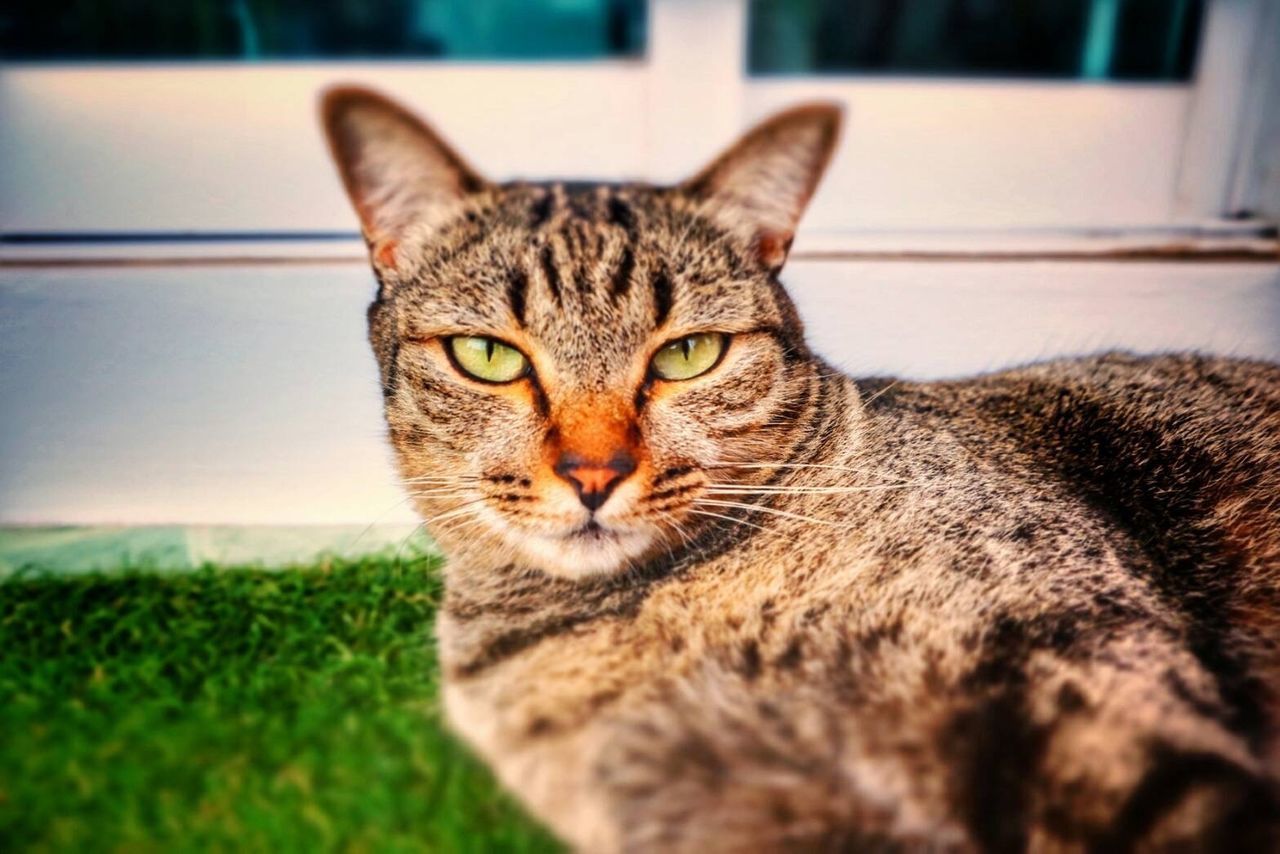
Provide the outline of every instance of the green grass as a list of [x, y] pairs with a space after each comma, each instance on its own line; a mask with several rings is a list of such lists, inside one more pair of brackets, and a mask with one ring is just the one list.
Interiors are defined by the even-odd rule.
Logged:
[[558, 846], [497, 789], [488, 773], [441, 729], [431, 625], [440, 592], [436, 567], [370, 559], [279, 571], [211, 568], [181, 575], [128, 572], [82, 576], [25, 576], [0, 583], [0, 850], [136, 850], [553, 851]]

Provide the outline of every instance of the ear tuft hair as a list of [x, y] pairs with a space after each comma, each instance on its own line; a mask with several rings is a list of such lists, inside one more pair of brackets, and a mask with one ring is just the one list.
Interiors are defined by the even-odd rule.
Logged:
[[682, 191], [701, 202], [706, 211], [728, 229], [751, 240], [765, 265], [774, 270], [782, 266], [799, 221], [829, 161], [839, 135], [843, 110], [833, 103], [811, 103], [792, 108], [757, 125], [698, 174], [681, 185]]
[[487, 184], [457, 153], [424, 123], [400, 105], [375, 92], [360, 87], [342, 86], [329, 89], [322, 96], [320, 114], [332, 155], [360, 221], [376, 267], [395, 267], [398, 247], [410, 231], [430, 231], [458, 215], [467, 196], [484, 190]]

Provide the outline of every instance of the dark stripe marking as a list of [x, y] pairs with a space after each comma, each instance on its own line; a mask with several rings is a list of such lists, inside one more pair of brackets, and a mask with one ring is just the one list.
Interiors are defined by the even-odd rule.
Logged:
[[654, 479], [654, 485], [656, 486], [673, 479], [692, 472], [695, 470], [693, 466], [674, 466], [666, 469], [656, 477]]
[[635, 264], [635, 258], [630, 246], [625, 246], [622, 251], [622, 256], [612, 282], [612, 295], [616, 298], [621, 298], [629, 291]]
[[1149, 834], [1171, 815], [1186, 814], [1197, 807], [1187, 798], [1198, 790], [1215, 793], [1210, 813], [1202, 816], [1195, 839], [1208, 851], [1220, 850], [1258, 851], [1271, 850], [1280, 839], [1280, 822], [1276, 821], [1277, 798], [1266, 782], [1220, 756], [1198, 752], [1179, 753], [1162, 745], [1154, 749], [1151, 765], [1104, 835], [1092, 841], [1091, 851], [1127, 851], [1146, 848], [1142, 843], [1150, 843]]
[[554, 199], [551, 192], [547, 191], [532, 204], [530, 212], [530, 227], [535, 229], [540, 227], [546, 223], [551, 216]]
[[624, 200], [616, 195], [611, 195], [608, 202], [608, 214], [610, 221], [626, 230], [632, 236], [635, 228], [635, 220], [634, 213]]
[[[573, 217], [588, 222], [596, 221], [596, 217], [593, 205], [592, 193], [588, 190], [579, 190], [575, 189], [569, 193], [567, 199], [570, 212]], [[589, 190], [595, 190], [592, 186]]]
[[659, 270], [655, 275], [652, 283], [655, 312], [655, 325], [660, 326], [665, 322], [669, 315], [673, 304], [672, 283], [665, 270]]
[[943, 750], [949, 761], [948, 787], [953, 807], [962, 818], [981, 849], [992, 852], [1024, 852], [1028, 841], [1032, 792], [1027, 782], [1034, 779], [1047, 738], [1045, 730], [1032, 722], [1027, 706], [1025, 677], [1012, 665], [1008, 683], [998, 685], [966, 704], [943, 728]]
[[792, 425], [781, 423], [772, 423], [772, 411], [769, 416], [762, 420], [758, 421], [753, 421], [747, 424], [729, 428], [723, 428], [719, 431], [720, 435], [726, 438], [736, 438], [750, 433], [757, 432], [768, 427], [773, 427], [784, 428]]
[[554, 250], [551, 244], [546, 244], [538, 256], [548, 286], [554, 299], [558, 304], [562, 302], [560, 276], [556, 267]]
[[397, 339], [393, 339], [387, 361], [387, 374], [382, 388], [384, 399], [389, 399], [394, 395], [398, 380], [399, 372], [398, 359], [402, 343]]
[[508, 282], [507, 295], [513, 315], [521, 325], [525, 325], [526, 313], [526, 296], [528, 285], [528, 277], [523, 269], [515, 268], [511, 272], [510, 278]]
[[597, 615], [586, 613], [577, 613], [509, 631], [494, 637], [483, 647], [478, 655], [454, 668], [455, 678], [473, 677], [488, 668], [535, 645], [545, 638], [558, 636], [584, 623], [595, 619]]
[[699, 484], [693, 483], [683, 485], [679, 485], [654, 492], [649, 497], [649, 502], [656, 502], [685, 494], [697, 488]]

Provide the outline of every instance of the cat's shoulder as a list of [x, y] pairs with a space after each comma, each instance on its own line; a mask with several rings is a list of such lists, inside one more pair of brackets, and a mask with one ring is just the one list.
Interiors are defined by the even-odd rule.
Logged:
[[1143, 355], [1125, 351], [1112, 351], [1084, 357], [1049, 360], [975, 378], [974, 383], [998, 382], [1002, 379], [1056, 381], [1092, 386], [1116, 385], [1119, 390], [1125, 387], [1144, 388], [1190, 384], [1223, 389], [1256, 385], [1280, 387], [1280, 365], [1258, 360], [1193, 352], [1173, 352]]
[[1181, 400], [1207, 402], [1233, 397], [1280, 401], [1280, 365], [1263, 361], [1190, 352], [1140, 355], [1124, 351], [1113, 351], [1090, 356], [1047, 360], [957, 379], [917, 381], [878, 376], [853, 379], [867, 412], [888, 414], [898, 410], [945, 412], [950, 405], [964, 406], [995, 399], [1017, 409], [1019, 402], [1037, 406], [1049, 398], [1066, 401], [1087, 397], [1094, 400], [1137, 404], [1159, 402], [1168, 405]]
[[993, 457], [1012, 451], [1059, 465], [1064, 458], [1087, 458], [1099, 467], [1113, 466], [1124, 455], [1146, 459], [1184, 457], [1194, 449], [1205, 459], [1280, 454], [1280, 366], [1260, 361], [1190, 353], [1147, 355], [1113, 352], [1085, 357], [1046, 361], [963, 379], [917, 382], [878, 378], [854, 380], [870, 437], [884, 446], [931, 446], [955, 440], [978, 456]]

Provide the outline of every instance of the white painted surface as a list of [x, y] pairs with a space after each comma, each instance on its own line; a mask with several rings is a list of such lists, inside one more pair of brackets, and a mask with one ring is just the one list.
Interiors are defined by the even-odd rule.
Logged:
[[317, 64], [196, 64], [85, 66], [0, 66], [0, 231], [225, 231], [358, 230], [325, 149], [316, 114], [317, 95], [327, 85], [353, 81], [380, 88], [431, 119], [475, 166], [490, 177], [595, 175], [606, 179], [642, 174], [646, 168], [644, 71], [639, 62], [565, 65]]
[[1186, 133], [1177, 180], [1175, 203], [1178, 213], [1195, 217], [1233, 215], [1250, 204], [1257, 188], [1267, 182], [1251, 168], [1259, 153], [1254, 151], [1261, 125], [1274, 121], [1280, 106], [1266, 100], [1280, 95], [1275, 85], [1275, 56], [1280, 47], [1280, 20], [1277, 0], [1212, 0], [1207, 6], [1202, 31], [1195, 83], [1191, 92]]
[[[363, 264], [319, 263], [275, 266], [0, 269], [0, 524], [43, 523], [359, 524], [410, 521], [392, 472], [382, 434], [375, 368], [364, 337], [364, 308], [373, 287]], [[856, 374], [899, 374], [917, 377], [955, 376], [1041, 358], [1119, 347], [1150, 351], [1187, 348], [1280, 360], [1280, 264], [985, 262], [944, 263], [796, 261], [784, 275], [805, 317], [816, 349]]]
[[917, 378], [959, 377], [1043, 359], [1123, 348], [1143, 353], [1188, 350], [1280, 361], [1280, 264], [1216, 264], [1064, 262], [965, 262], [905, 263], [828, 261], [797, 264], [785, 279], [807, 325], [813, 348], [853, 375], [891, 374]]
[[[357, 82], [383, 89], [421, 111], [474, 163], [493, 178], [557, 176], [675, 180], [695, 170], [751, 122], [780, 107], [818, 98], [841, 101], [850, 111], [846, 135], [807, 222], [812, 230], [1150, 227], [1214, 218], [1275, 180], [1234, 166], [1240, 147], [1251, 145], [1250, 59], [1268, 47], [1256, 24], [1270, 0], [1213, 0], [1195, 84], [1177, 85], [855, 77], [748, 78], [745, 74], [745, 0], [651, 0], [648, 56], [643, 61], [534, 64], [400, 63], [208, 63], [73, 65], [0, 64], [0, 231], [200, 231], [355, 230], [355, 221], [332, 175], [316, 125], [313, 103], [319, 90], [332, 82]], [[1264, 148], [1250, 162], [1271, 163]]]
[[[0, 231], [217, 231], [356, 230], [355, 220], [333, 175], [315, 120], [315, 96], [327, 84], [353, 80], [385, 90], [427, 116], [470, 161], [491, 177], [571, 177], [675, 179], [691, 174], [755, 119], [800, 101], [827, 98], [847, 105], [848, 123], [840, 150], [806, 222], [813, 230], [1163, 225], [1175, 221], [1174, 195], [1190, 87], [1008, 82], [826, 79], [746, 80], [727, 55], [735, 31], [692, 29], [693, 11], [720, 11], [724, 0], [699, 0], [665, 29], [686, 36], [653, 48], [656, 64], [620, 63], [515, 66], [449, 65], [0, 66]], [[741, 30], [741, 17], [728, 16], [726, 25]]]
[[747, 11], [744, 0], [661, 0], [650, 3], [649, 32], [650, 49], [646, 64], [647, 116], [650, 146], [645, 179], [671, 183], [690, 176], [718, 153], [743, 129], [743, 47], [746, 43]]
[[821, 79], [752, 80], [747, 87], [747, 117], [755, 119], [800, 100], [818, 98], [846, 104], [847, 124], [841, 146], [806, 217], [806, 226], [819, 230], [864, 229], [1091, 227], [1133, 226], [1176, 222], [1173, 194], [1189, 96], [1188, 87], [1070, 83]]
[[1280, 2], [1273, 0], [1266, 4], [1258, 24], [1250, 65], [1246, 73], [1249, 88], [1245, 99], [1244, 116], [1237, 144], [1237, 153], [1229, 205], [1232, 210], [1248, 212], [1280, 222]]
[[370, 276], [362, 265], [183, 269], [0, 270], [0, 522], [142, 523], [199, 521], [267, 524], [369, 522], [398, 501], [379, 420], [380, 402], [373, 359], [364, 338], [364, 307], [371, 295]]

